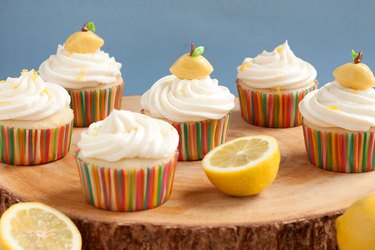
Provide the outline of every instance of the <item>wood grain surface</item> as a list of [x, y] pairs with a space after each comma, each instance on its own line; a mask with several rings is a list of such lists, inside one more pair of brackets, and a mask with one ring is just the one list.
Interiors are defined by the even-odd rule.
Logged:
[[[236, 108], [233, 112], [228, 135], [229, 139], [247, 135], [266, 134], [278, 138], [281, 154], [281, 163], [279, 172], [275, 182], [259, 195], [241, 198], [226, 196], [215, 189], [206, 177], [201, 167], [201, 162], [178, 162], [172, 194], [169, 200], [160, 207], [148, 211], [123, 213], [106, 211], [94, 208], [86, 203], [83, 197], [74, 155], [82, 128], [74, 129], [70, 153], [64, 159], [48, 164], [30, 167], [19, 167], [0, 165], [0, 214], [12, 204], [19, 201], [38, 201], [57, 208], [72, 218], [81, 231], [85, 249], [215, 249], [337, 249], [334, 222], [335, 218], [356, 199], [375, 192], [375, 172], [359, 174], [343, 174], [324, 171], [314, 167], [308, 161], [304, 146], [302, 128], [276, 129], [253, 127], [242, 120], [237, 103]], [[123, 99], [123, 108], [134, 111], [140, 111], [139, 96], [128, 96]]]

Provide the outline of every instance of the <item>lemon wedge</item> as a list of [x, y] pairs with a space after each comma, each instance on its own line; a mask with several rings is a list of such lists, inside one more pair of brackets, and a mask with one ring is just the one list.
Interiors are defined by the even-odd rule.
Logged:
[[338, 244], [340, 250], [350, 250], [354, 249], [367, 250], [373, 250], [375, 246], [375, 194], [361, 199], [352, 204], [345, 212], [345, 213], [337, 218], [336, 221], [337, 238]]
[[39, 250], [50, 249], [59, 249], [63, 250], [68, 249], [70, 250], [81, 249], [81, 235], [74, 223], [66, 216], [55, 209], [40, 203], [27, 202], [23, 203], [18, 203], [12, 206], [7, 210], [3, 214], [0, 221], [0, 239], [1, 245], [4, 250], [33, 249]]
[[217, 189], [226, 194], [236, 196], [247, 196], [256, 194], [260, 192], [273, 182], [277, 175], [280, 162], [280, 154], [278, 144], [275, 138], [261, 135], [257, 136], [241, 137], [223, 144], [210, 151], [204, 158], [202, 162], [203, 168], [208, 178]]

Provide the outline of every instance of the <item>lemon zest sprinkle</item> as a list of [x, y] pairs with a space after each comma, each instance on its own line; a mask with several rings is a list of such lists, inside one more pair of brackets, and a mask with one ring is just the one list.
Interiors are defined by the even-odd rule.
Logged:
[[240, 71], [242, 71], [247, 68], [249, 68], [250, 64], [249, 66], [249, 63], [243, 63], [240, 67]]
[[285, 49], [283, 47], [279, 47], [276, 49], [278, 53], [280, 53]]
[[48, 90], [49, 89], [45, 88], [41, 91], [40, 95], [43, 96], [44, 94], [48, 95]]
[[32, 77], [34, 81], [38, 78], [39, 75], [37, 71], [35, 71], [34, 70], [33, 75]]
[[84, 80], [85, 72], [86, 74], [85, 70], [80, 70], [79, 74], [76, 78], [76, 80]]
[[340, 110], [340, 107], [336, 106], [327, 106], [326, 108], [329, 110], [337, 111]]

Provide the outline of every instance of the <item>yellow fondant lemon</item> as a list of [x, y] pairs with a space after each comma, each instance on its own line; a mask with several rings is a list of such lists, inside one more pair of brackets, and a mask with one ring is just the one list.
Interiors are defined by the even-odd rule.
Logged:
[[67, 51], [71, 53], [82, 53], [80, 54], [94, 53], [104, 45], [104, 40], [93, 32], [95, 29], [92, 22], [90, 22], [89, 28], [91, 28], [91, 30], [87, 28], [87, 24], [86, 23], [82, 29], [82, 31], [76, 32], [70, 36], [68, 38], [65, 42], [64, 46]]
[[338, 82], [344, 87], [351, 88], [357, 90], [364, 90], [375, 86], [375, 79], [373, 73], [369, 67], [365, 64], [361, 63], [356, 64], [352, 63], [348, 63], [339, 67], [334, 70], [333, 75]]
[[186, 79], [190, 80], [195, 79], [202, 79], [210, 75], [213, 71], [213, 67], [207, 59], [201, 55], [204, 51], [204, 47], [197, 47], [196, 49], [192, 43], [192, 48], [190, 53], [185, 54], [178, 59], [170, 68], [170, 72], [176, 76], [180, 79]]
[[361, 63], [362, 57], [362, 50], [358, 54], [352, 49], [352, 55], [354, 60], [353, 63], [347, 63], [339, 67], [334, 70], [333, 75], [340, 85], [344, 87], [349, 88], [356, 90], [365, 90], [375, 86], [375, 79], [373, 73], [369, 67], [365, 64]]

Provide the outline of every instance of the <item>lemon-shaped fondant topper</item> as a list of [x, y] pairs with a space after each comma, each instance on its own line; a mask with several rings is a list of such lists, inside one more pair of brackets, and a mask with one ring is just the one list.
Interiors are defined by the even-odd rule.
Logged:
[[213, 68], [209, 61], [204, 57], [202, 55], [204, 51], [204, 47], [199, 45], [196, 49], [194, 43], [191, 43], [191, 49], [190, 53], [185, 54], [178, 59], [170, 68], [170, 72], [176, 76], [180, 79], [186, 79], [190, 80], [195, 79], [202, 79], [208, 76], [213, 72]]
[[333, 75], [340, 85], [344, 87], [351, 88], [357, 90], [365, 90], [375, 86], [375, 80], [374, 75], [370, 68], [365, 64], [361, 63], [363, 52], [356, 53], [353, 49], [352, 51], [352, 56], [354, 60], [353, 62], [345, 64], [339, 67], [334, 70]]
[[104, 40], [95, 33], [96, 30], [93, 22], [88, 22], [82, 27], [81, 31], [73, 33], [65, 42], [64, 46], [67, 51], [71, 53], [82, 53], [80, 54], [94, 53], [104, 45]]

